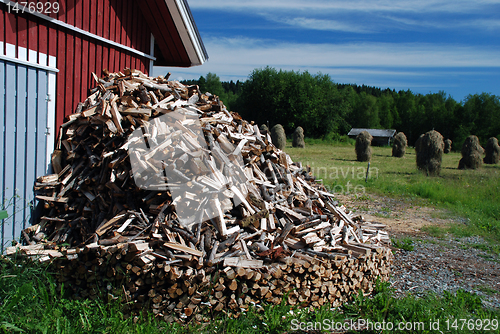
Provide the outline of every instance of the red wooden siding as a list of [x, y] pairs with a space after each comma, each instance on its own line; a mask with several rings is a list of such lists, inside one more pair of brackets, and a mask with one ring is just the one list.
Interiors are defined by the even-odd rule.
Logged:
[[[127, 67], [137, 69], [148, 74], [150, 60], [144, 57], [59, 26], [30, 14], [12, 13], [7, 13], [7, 7], [3, 2], [0, 6], [0, 41], [27, 48], [57, 57], [57, 67], [60, 71], [57, 75], [56, 118], [56, 130], [63, 122], [65, 117], [74, 112], [78, 102], [83, 101], [88, 95], [89, 89], [95, 86], [90, 72], [101, 74], [103, 69], [111, 71], [120, 71]], [[150, 45], [151, 31], [140, 10], [135, 0], [59, 0], [60, 9], [59, 13], [45, 14], [51, 17], [81, 29], [148, 54], [150, 53]], [[39, 2], [55, 2], [47, 0], [39, 0]]]

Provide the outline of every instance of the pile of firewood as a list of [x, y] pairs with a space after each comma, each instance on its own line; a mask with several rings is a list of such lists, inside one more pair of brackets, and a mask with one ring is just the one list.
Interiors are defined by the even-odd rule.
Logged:
[[200, 92], [197, 86], [186, 86], [162, 77], [150, 78], [137, 71], [124, 70], [124, 73], [104, 73], [102, 78], [94, 76], [98, 86], [61, 127], [58, 146], [52, 157], [53, 174], [39, 177], [35, 185], [36, 196], [43, 208], [38, 224], [21, 231], [26, 246], [18, 245], [7, 250], [8, 255], [20, 254], [43, 261], [52, 260], [58, 270], [59, 280], [73, 288], [76, 297], [91, 297], [106, 290], [110, 296], [120, 294], [139, 306], [150, 303], [155, 313], [173, 320], [200, 315], [204, 309], [238, 312], [262, 300], [278, 303], [286, 296], [287, 303], [314, 306], [343, 302], [360, 289], [369, 294], [377, 277], [388, 279], [391, 260], [390, 239], [381, 224], [365, 222], [361, 216], [354, 216], [336, 202], [323, 186], [315, 182], [308, 168], [292, 161], [288, 155], [273, 145], [269, 134], [260, 132], [257, 125], [243, 120], [238, 114], [229, 112], [217, 96]]

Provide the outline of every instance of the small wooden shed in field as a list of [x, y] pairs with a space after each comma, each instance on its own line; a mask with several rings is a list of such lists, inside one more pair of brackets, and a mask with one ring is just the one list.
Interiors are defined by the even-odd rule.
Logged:
[[75, 111], [76, 106], [88, 96], [89, 89], [94, 86], [92, 71], [100, 76], [103, 69], [115, 72], [128, 68], [137, 69], [148, 75], [152, 72], [153, 65], [179, 67], [187, 67], [204, 64], [208, 57], [186, 0], [41, 0], [25, 3], [26, 7], [20, 2], [0, 0], [0, 130], [0, 164], [3, 168], [0, 178], [0, 202], [5, 203], [10, 202], [8, 211], [13, 217], [0, 221], [0, 254], [8, 242], [19, 237], [20, 230], [28, 223], [32, 212], [33, 196], [33, 186], [36, 176], [44, 175], [48, 169], [58, 130], [65, 117]]
[[372, 143], [380, 146], [389, 145], [391, 140], [396, 134], [396, 130], [392, 129], [376, 129], [356, 128], [352, 128], [348, 134], [349, 137], [355, 139], [358, 134], [366, 130], [373, 138]]

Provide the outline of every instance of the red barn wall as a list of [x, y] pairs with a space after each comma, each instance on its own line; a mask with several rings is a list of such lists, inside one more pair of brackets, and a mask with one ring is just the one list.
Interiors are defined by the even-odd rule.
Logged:
[[[88, 95], [89, 89], [95, 86], [91, 73], [94, 72], [100, 76], [103, 69], [107, 69], [112, 72], [119, 71], [125, 68], [134, 68], [148, 74], [149, 70], [150, 59], [83, 34], [55, 24], [31, 14], [9, 13], [7, 5], [2, 3], [0, 15], [0, 41], [11, 44], [53, 56], [57, 58], [56, 67], [60, 70], [57, 74], [56, 91], [56, 130], [62, 124], [66, 116], [73, 113], [78, 103], [84, 100]], [[59, 0], [59, 12], [45, 15], [107, 39], [150, 55], [151, 32], [135, 0]], [[37, 0], [44, 3], [55, 1]]]

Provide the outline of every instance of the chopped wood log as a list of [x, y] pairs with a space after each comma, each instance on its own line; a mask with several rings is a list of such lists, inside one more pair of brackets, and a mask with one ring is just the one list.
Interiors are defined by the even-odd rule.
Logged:
[[231, 266], [238, 267], [255, 269], [262, 268], [263, 266], [263, 261], [261, 260], [251, 260], [234, 257], [229, 257], [225, 259], [224, 260], [224, 266]]
[[201, 256], [203, 255], [202, 252], [201, 252], [197, 250], [178, 243], [173, 243], [167, 242], [163, 244], [163, 245], [174, 250], [180, 251], [185, 253], [200, 257]]

